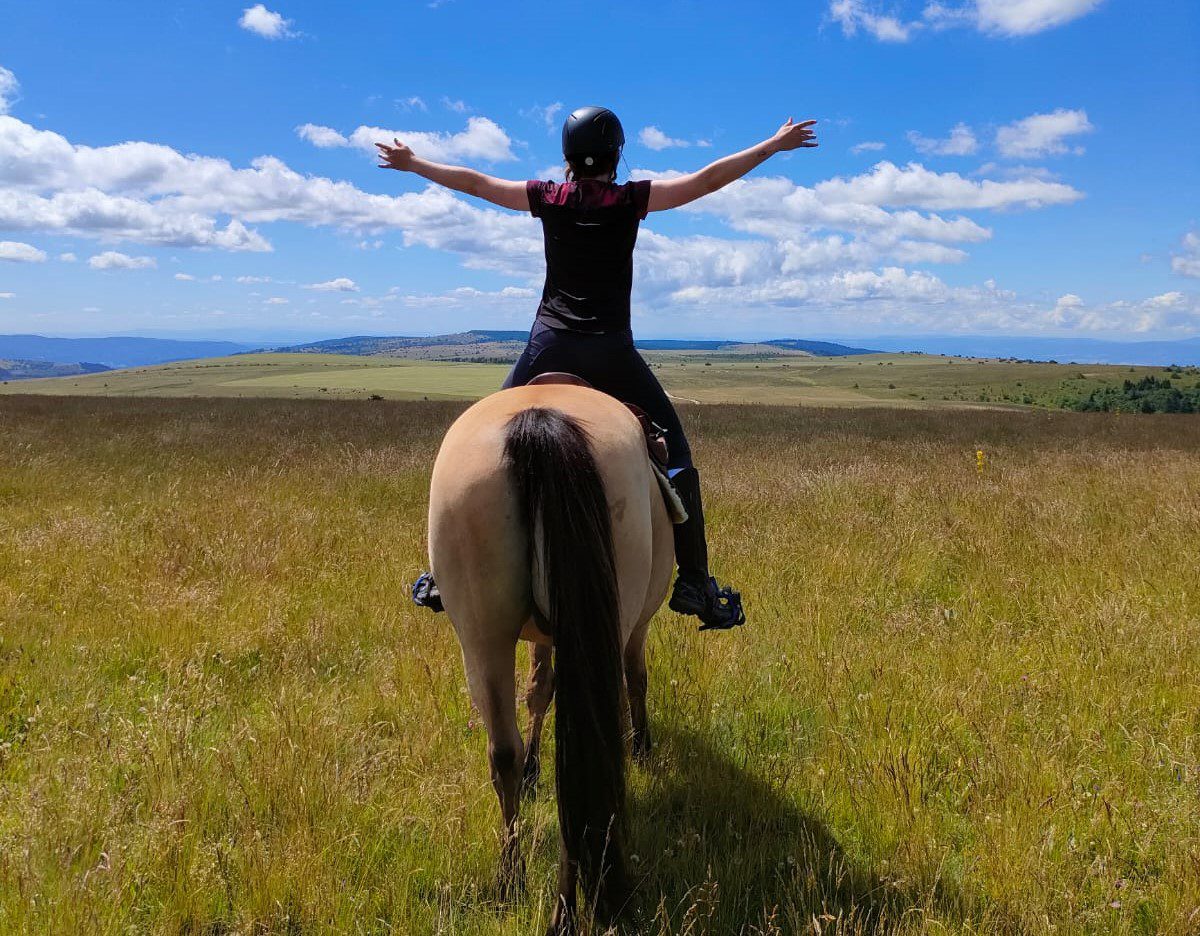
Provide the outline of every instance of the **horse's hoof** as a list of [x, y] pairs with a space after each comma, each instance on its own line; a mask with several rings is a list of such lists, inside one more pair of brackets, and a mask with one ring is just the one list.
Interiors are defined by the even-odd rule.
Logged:
[[524, 895], [526, 887], [526, 869], [523, 857], [518, 854], [502, 855], [498, 876], [498, 889], [501, 900], [505, 902], [513, 902], [520, 899]]
[[526, 759], [524, 766], [521, 787], [522, 797], [529, 799], [535, 799], [537, 795], [537, 790], [540, 779], [540, 758], [535, 757]]

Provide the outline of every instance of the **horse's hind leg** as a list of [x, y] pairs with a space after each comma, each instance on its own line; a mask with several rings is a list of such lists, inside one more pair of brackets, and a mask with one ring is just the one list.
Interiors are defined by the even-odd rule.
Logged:
[[649, 625], [647, 621], [636, 629], [625, 646], [623, 656], [624, 670], [631, 717], [632, 735], [632, 753], [635, 758], [643, 760], [649, 755], [651, 748], [651, 738], [649, 729], [646, 703], [648, 680], [645, 653]]
[[534, 642], [531, 646], [531, 661], [528, 687], [526, 693], [526, 702], [530, 716], [529, 739], [525, 749], [522, 790], [526, 796], [534, 797], [540, 776], [540, 745], [544, 719], [552, 700], [554, 692], [554, 676], [552, 662], [552, 647]]
[[468, 683], [472, 700], [479, 711], [488, 733], [488, 752], [492, 783], [499, 800], [504, 827], [500, 867], [500, 886], [506, 896], [513, 896], [523, 885], [524, 870], [520, 855], [517, 826], [523, 746], [517, 722], [515, 678], [515, 639], [500, 646], [494, 643], [484, 652], [477, 652], [480, 648], [464, 646], [464, 657], [468, 664]]

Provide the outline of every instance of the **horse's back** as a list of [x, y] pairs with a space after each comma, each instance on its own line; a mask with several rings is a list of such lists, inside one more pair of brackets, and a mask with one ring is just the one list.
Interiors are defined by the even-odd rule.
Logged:
[[609, 501], [614, 550], [620, 587], [622, 628], [627, 634], [661, 603], [669, 580], [671, 562], [670, 527], [646, 453], [644, 436], [636, 418], [618, 400], [589, 388], [558, 384], [514, 388], [496, 393], [471, 406], [449, 429], [439, 452], [432, 476], [429, 524], [431, 566], [445, 605], [462, 639], [470, 637], [462, 629], [487, 629], [478, 639], [513, 639], [526, 627], [536, 604], [546, 610], [528, 557], [526, 523], [504, 454], [510, 420], [518, 413], [529, 408], [549, 408], [568, 416], [585, 430]]

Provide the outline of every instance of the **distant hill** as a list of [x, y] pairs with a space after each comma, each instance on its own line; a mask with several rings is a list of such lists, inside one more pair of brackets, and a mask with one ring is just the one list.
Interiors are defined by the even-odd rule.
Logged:
[[0, 380], [4, 381], [48, 377], [56, 377], [98, 373], [110, 370], [106, 365], [85, 362], [75, 363], [55, 363], [43, 361], [0, 359]]
[[252, 349], [251, 345], [223, 341], [162, 339], [137, 337], [57, 338], [36, 335], [0, 335], [0, 359], [64, 363], [95, 362], [109, 368], [117, 368], [157, 364], [199, 358], [224, 356]]
[[[281, 352], [331, 353], [371, 356], [380, 355], [424, 359], [492, 361], [513, 361], [520, 354], [528, 337], [527, 331], [473, 330], [466, 332], [435, 336], [358, 336], [314, 342], [277, 349]], [[639, 339], [634, 342], [639, 349], [651, 351], [721, 351], [737, 353], [738, 349], [751, 348], [757, 353], [797, 352], [826, 357], [873, 353], [870, 349], [854, 347], [829, 342], [788, 339], [749, 343], [730, 340]]]
[[1112, 341], [1086, 338], [1022, 337], [963, 335], [921, 335], [917, 336], [886, 336], [869, 338], [871, 345], [885, 351], [917, 351], [922, 353], [991, 358], [1014, 358], [1027, 360], [1108, 364], [1148, 365], [1200, 365], [1200, 338], [1147, 341]]

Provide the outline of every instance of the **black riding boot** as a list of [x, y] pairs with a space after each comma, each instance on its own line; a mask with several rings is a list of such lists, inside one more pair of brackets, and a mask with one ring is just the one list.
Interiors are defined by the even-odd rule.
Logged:
[[701, 630], [730, 628], [746, 623], [739, 593], [728, 588], [720, 588], [708, 572], [708, 555], [699, 477], [695, 468], [690, 467], [680, 470], [671, 478], [688, 514], [686, 522], [673, 526], [676, 559], [679, 572], [669, 606], [677, 612], [699, 616], [702, 623]]

